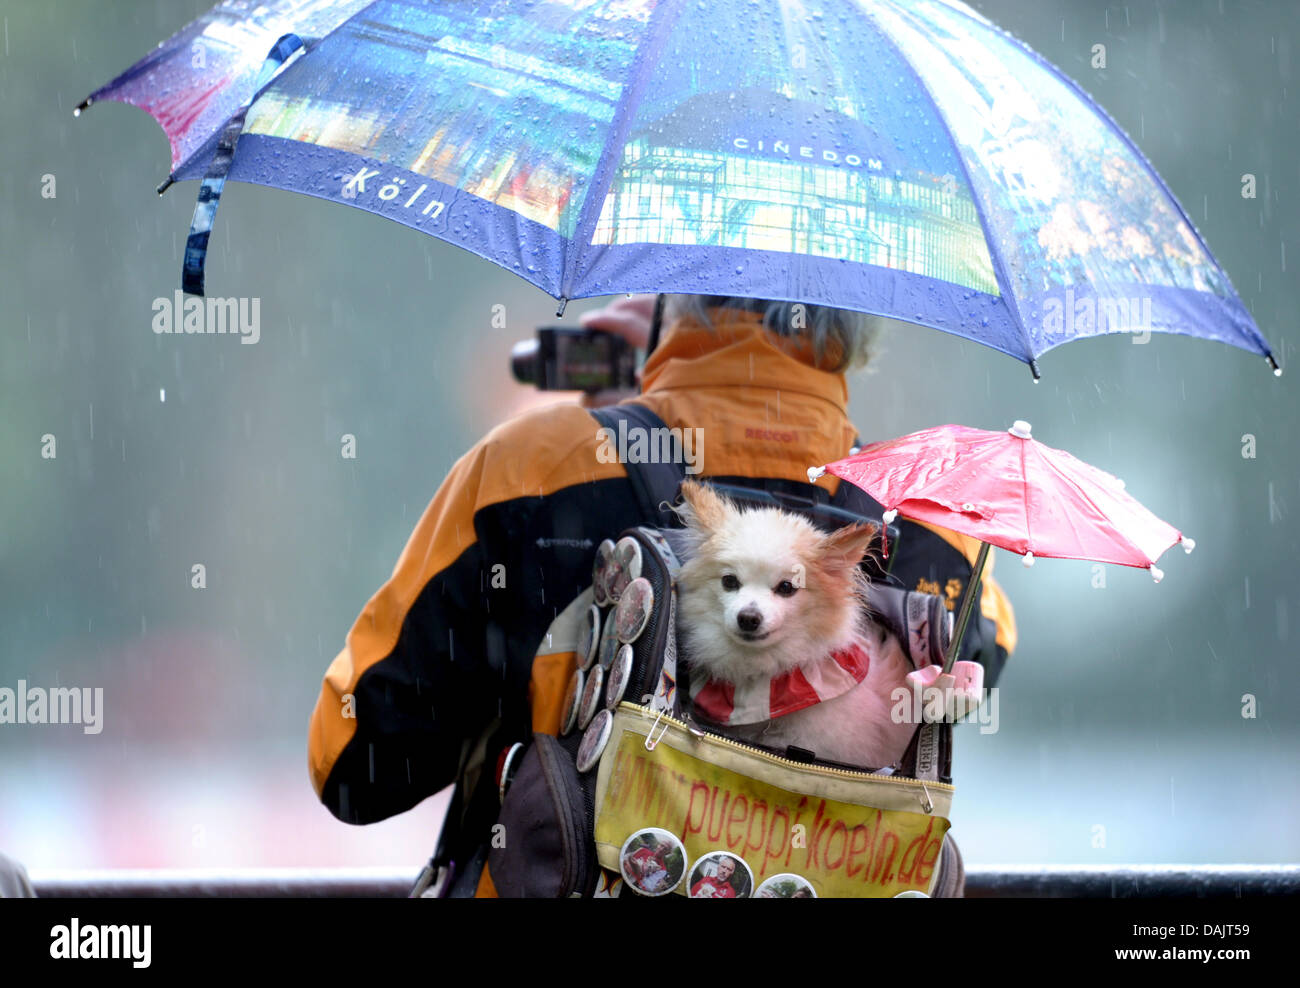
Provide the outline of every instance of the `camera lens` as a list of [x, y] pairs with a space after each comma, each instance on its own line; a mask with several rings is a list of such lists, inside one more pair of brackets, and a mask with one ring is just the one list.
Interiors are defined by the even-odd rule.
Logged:
[[511, 371], [518, 382], [526, 384], [538, 384], [538, 343], [536, 338], [520, 341], [513, 346], [511, 356]]

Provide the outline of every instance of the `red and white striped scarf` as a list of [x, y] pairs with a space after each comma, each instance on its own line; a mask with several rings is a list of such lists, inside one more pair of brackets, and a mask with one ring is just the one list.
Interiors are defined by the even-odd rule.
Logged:
[[870, 656], [862, 644], [853, 643], [805, 666], [778, 675], [768, 680], [758, 680], [740, 687], [732, 683], [716, 680], [691, 683], [691, 695], [695, 711], [703, 717], [719, 725], [735, 726], [764, 722], [842, 695], [864, 680], [870, 668]]

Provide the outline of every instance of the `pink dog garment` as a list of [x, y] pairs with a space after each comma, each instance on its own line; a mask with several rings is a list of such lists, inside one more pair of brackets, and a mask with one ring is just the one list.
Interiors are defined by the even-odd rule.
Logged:
[[856, 642], [814, 662], [764, 681], [758, 681], [739, 688], [734, 683], [712, 680], [691, 684], [691, 694], [696, 712], [714, 723], [733, 726], [764, 722], [842, 695], [863, 681], [868, 675], [871, 658], [866, 648]]

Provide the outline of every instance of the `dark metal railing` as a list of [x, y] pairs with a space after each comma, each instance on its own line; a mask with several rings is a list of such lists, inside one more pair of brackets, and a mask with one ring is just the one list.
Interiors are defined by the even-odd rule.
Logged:
[[1149, 865], [1121, 867], [1097, 866], [1010, 866], [968, 869], [966, 895], [971, 898], [1150, 898], [1157, 897], [1228, 898], [1300, 895], [1300, 865], [1254, 865], [1240, 866], [1218, 865]]
[[[996, 866], [967, 869], [967, 898], [1134, 898], [1157, 897], [1225, 898], [1300, 895], [1300, 865], [1200, 866], [1165, 865], [1121, 867], [1087, 866]], [[99, 898], [143, 897], [184, 898], [223, 897], [292, 898], [405, 897], [419, 869], [365, 868], [361, 869], [292, 869], [89, 871], [33, 871], [32, 881], [38, 895], [46, 897]]]

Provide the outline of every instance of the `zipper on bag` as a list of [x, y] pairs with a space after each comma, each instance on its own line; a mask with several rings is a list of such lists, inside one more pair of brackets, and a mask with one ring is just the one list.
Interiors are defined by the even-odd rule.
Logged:
[[899, 785], [926, 792], [932, 789], [940, 792], [955, 793], [955, 785], [934, 781], [914, 779], [896, 775], [887, 775], [861, 770], [839, 768], [794, 760], [774, 753], [764, 748], [730, 738], [705, 730], [696, 724], [688, 723], [664, 711], [660, 711], [624, 700], [619, 705], [619, 709], [642, 716], [652, 723], [663, 721], [678, 728], [694, 738], [740, 750], [784, 767], [829, 777], [862, 780], [875, 780]]

